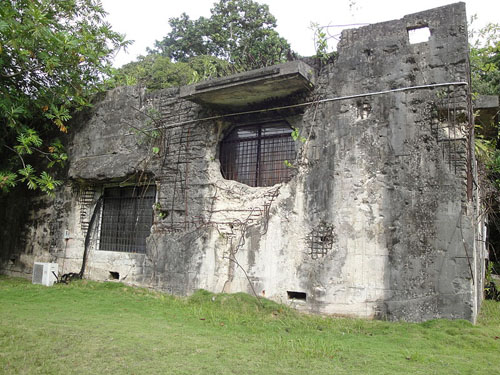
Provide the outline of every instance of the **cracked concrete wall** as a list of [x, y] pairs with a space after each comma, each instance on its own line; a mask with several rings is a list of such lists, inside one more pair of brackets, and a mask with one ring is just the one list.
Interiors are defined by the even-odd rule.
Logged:
[[[270, 298], [310, 312], [415, 321], [444, 317], [475, 320], [481, 300], [484, 257], [477, 191], [467, 198], [467, 125], [469, 110], [467, 85], [459, 84], [436, 87], [432, 84], [468, 81], [467, 40], [465, 5], [460, 3], [407, 16], [401, 19], [343, 32], [336, 61], [322, 66], [309, 99], [324, 99], [371, 93], [378, 94], [320, 102], [300, 110], [281, 111], [200, 121], [214, 114], [208, 109], [179, 98], [177, 88], [150, 93], [134, 87], [111, 90], [85, 117], [77, 118], [76, 131], [70, 145], [69, 183], [57, 196], [56, 207], [47, 202], [43, 209], [30, 211], [42, 220], [28, 222], [26, 240], [17, 252], [31, 256], [3, 270], [29, 269], [33, 260], [57, 261], [63, 273], [80, 271], [86, 234], [91, 240], [85, 276], [99, 280], [110, 279], [110, 272], [118, 272], [120, 280], [185, 296], [202, 287], [215, 292], [247, 292]], [[297, 154], [292, 181], [269, 187], [252, 187], [222, 178], [218, 156], [220, 141], [232, 126], [281, 119], [300, 130], [306, 141], [296, 142]], [[94, 208], [105, 186], [155, 184], [157, 192], [153, 225], [145, 254], [102, 251], [96, 248], [100, 227], [88, 227]], [[428, 28], [431, 36], [427, 42], [410, 44], [408, 31], [420, 27]], [[69, 231], [69, 239], [63, 239], [64, 230]], [[160, 125], [161, 131], [148, 132]]]
[[[340, 233], [337, 240], [338, 252], [332, 262], [346, 264], [335, 272], [317, 273], [317, 264], [304, 264], [304, 274], [313, 273], [315, 278], [302, 277], [308, 284], [302, 289], [311, 291], [316, 287], [321, 297], [319, 303], [334, 306], [339, 313], [339, 304], [350, 314], [362, 311], [368, 316], [381, 316], [393, 319], [421, 320], [436, 317], [460, 317], [473, 320], [477, 311], [477, 294], [481, 292], [481, 274], [470, 268], [477, 253], [473, 251], [476, 235], [472, 222], [477, 213], [467, 201], [465, 185], [466, 149], [464, 128], [468, 109], [466, 86], [459, 85], [450, 89], [424, 88], [329, 103], [316, 111], [316, 141], [311, 143], [310, 159], [316, 164], [305, 176], [307, 209], [312, 223], [322, 220], [332, 223]], [[343, 32], [338, 52], [338, 60], [319, 77], [325, 79], [324, 96], [333, 97], [439, 83], [468, 81], [466, 16], [464, 3], [407, 16], [403, 19]], [[407, 30], [422, 25], [428, 27], [431, 34], [428, 43], [409, 44]], [[440, 117], [442, 111], [453, 111], [453, 119]], [[462, 237], [467, 245], [462, 246]]]

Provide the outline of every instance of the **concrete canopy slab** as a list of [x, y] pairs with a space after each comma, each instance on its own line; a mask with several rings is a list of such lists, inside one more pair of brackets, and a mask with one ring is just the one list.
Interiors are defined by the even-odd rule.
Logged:
[[196, 84], [180, 87], [180, 97], [203, 105], [214, 107], [243, 108], [273, 99], [280, 99], [304, 90], [313, 90], [315, 82], [315, 73], [313, 68], [299, 60], [277, 65], [201, 82]]
[[479, 95], [474, 102], [474, 108], [478, 109], [493, 108], [498, 108], [499, 106], [499, 97], [495, 95]]

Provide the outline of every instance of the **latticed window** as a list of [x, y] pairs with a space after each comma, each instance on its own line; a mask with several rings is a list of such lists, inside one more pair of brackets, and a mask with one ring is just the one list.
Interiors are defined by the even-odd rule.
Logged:
[[100, 250], [142, 253], [146, 252], [146, 238], [150, 234], [153, 218], [153, 206], [155, 199], [155, 186], [138, 186], [134, 187], [120, 187], [106, 188], [104, 191], [99, 246]]
[[221, 170], [224, 178], [241, 182], [250, 186], [271, 186], [277, 183], [289, 181], [292, 176], [292, 169], [286, 165], [294, 161], [296, 155], [294, 139], [291, 137], [292, 129], [286, 122], [276, 122], [256, 125], [236, 127], [221, 141], [220, 154]]

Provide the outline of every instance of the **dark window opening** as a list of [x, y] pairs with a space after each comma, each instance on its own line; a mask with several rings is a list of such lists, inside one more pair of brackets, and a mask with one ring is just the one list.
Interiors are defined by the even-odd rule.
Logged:
[[110, 279], [115, 280], [119, 280], [120, 277], [118, 272], [110, 271], [109, 270], [109, 275]]
[[305, 292], [287, 291], [288, 298], [291, 299], [306, 301], [306, 298], [307, 296]]
[[278, 183], [290, 181], [292, 174], [292, 169], [288, 165], [294, 161], [296, 155], [294, 142], [291, 136], [292, 130], [290, 126], [284, 122], [275, 122], [256, 125], [237, 127], [228, 134], [221, 143], [220, 152], [221, 171], [224, 178], [237, 181], [252, 186], [271, 186]]
[[104, 190], [102, 214], [100, 233], [99, 246], [100, 250], [136, 253], [145, 253], [146, 249], [146, 239], [149, 235], [153, 220], [153, 206], [155, 199], [155, 186], [141, 187], [121, 187], [107, 188]]

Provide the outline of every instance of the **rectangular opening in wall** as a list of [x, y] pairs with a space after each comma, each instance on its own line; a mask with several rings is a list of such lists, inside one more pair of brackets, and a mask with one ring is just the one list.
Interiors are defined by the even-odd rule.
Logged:
[[431, 35], [430, 30], [428, 26], [421, 26], [423, 27], [413, 28], [407, 28], [410, 45], [411, 44], [415, 44], [429, 41]]
[[295, 142], [292, 137], [293, 129], [284, 121], [275, 122], [237, 127], [230, 131], [221, 142], [220, 151], [221, 172], [225, 179], [238, 181], [251, 186], [271, 186], [278, 183], [290, 181], [293, 169], [286, 165], [294, 161], [296, 155], [295, 148]]
[[155, 199], [155, 185], [149, 186], [113, 187], [104, 189], [99, 245], [99, 250], [138, 253], [146, 253], [146, 239], [149, 235], [153, 220], [153, 206]]
[[306, 301], [307, 296], [305, 292], [289, 291], [287, 291], [288, 299], [299, 300]]

